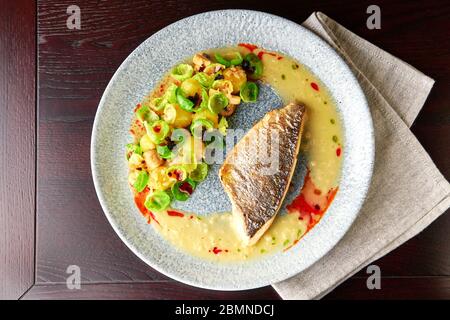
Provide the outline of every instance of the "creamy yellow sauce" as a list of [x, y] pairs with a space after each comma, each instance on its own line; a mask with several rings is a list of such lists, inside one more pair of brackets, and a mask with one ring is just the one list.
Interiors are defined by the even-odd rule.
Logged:
[[[309, 72], [306, 67], [288, 57], [277, 54], [262, 54], [264, 69], [262, 81], [272, 86], [286, 104], [293, 101], [304, 103], [307, 111], [307, 118], [302, 139], [301, 151], [306, 155], [308, 168], [310, 172], [311, 183], [302, 192], [306, 200], [311, 206], [320, 205], [322, 209], [326, 210], [328, 198], [326, 196], [332, 189], [337, 190], [342, 160], [343, 137], [341, 122], [334, 102], [322, 82]], [[205, 217], [186, 213], [182, 216], [171, 216], [165, 211], [153, 214], [158, 223], [152, 223], [156, 230], [169, 242], [183, 251], [195, 256], [215, 261], [228, 262], [241, 261], [260, 257], [287, 249], [297, 242], [307, 231], [311, 219], [320, 220], [320, 215], [314, 215], [310, 218], [301, 220], [295, 210], [295, 212], [279, 215], [266, 233], [255, 245], [248, 247], [242, 244], [241, 239], [236, 229], [234, 217], [231, 213], [211, 214]], [[207, 53], [234, 51], [239, 51], [244, 55], [250, 52], [247, 48], [241, 47], [211, 50]], [[262, 50], [256, 49], [253, 53], [257, 54]]]
[[240, 261], [255, 258], [276, 251], [288, 248], [295, 240], [300, 238], [307, 231], [307, 221], [299, 220], [297, 215], [293, 214], [288, 214], [275, 220], [271, 227], [255, 245], [250, 247], [243, 245], [236, 230], [233, 214], [229, 213], [213, 214], [206, 217], [201, 217], [187, 214], [182, 217], [174, 216], [170, 216], [165, 212], [155, 213], [155, 218], [159, 223], [152, 223], [165, 239], [171, 243], [184, 251], [196, 256], [217, 261]]
[[[263, 55], [264, 67], [264, 80], [274, 88], [286, 104], [292, 101], [297, 101], [305, 104], [307, 111], [307, 118], [300, 151], [306, 153], [308, 161], [308, 167], [310, 170], [312, 179], [317, 188], [323, 191], [328, 190], [336, 186], [339, 180], [342, 157], [336, 157], [336, 151], [342, 142], [343, 137], [341, 124], [337, 110], [333, 101], [322, 82], [314, 76], [302, 65], [289, 58], [285, 57], [278, 61], [276, 57], [268, 55]], [[319, 91], [314, 90], [311, 85], [313, 83], [317, 84]], [[298, 69], [292, 68], [298, 64]]]

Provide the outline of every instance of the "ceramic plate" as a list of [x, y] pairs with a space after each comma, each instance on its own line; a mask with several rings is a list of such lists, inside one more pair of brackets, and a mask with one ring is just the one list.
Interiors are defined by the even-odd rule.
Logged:
[[[148, 38], [124, 61], [110, 81], [99, 104], [93, 128], [91, 146], [91, 167], [96, 190], [102, 207], [109, 221], [119, 236], [134, 253], [149, 265], [160, 272], [179, 281], [195, 286], [220, 290], [240, 290], [260, 287], [284, 280], [300, 272], [311, 265], [332, 249], [350, 227], [361, 207], [370, 183], [374, 156], [374, 143], [372, 121], [365, 97], [354, 75], [337, 53], [313, 33], [293, 22], [267, 13], [241, 10], [225, 10], [204, 13], [183, 19], [165, 28]], [[291, 250], [248, 262], [221, 264], [208, 261], [183, 253], [164, 240], [145, 220], [136, 208], [127, 181], [127, 164], [124, 158], [124, 146], [131, 140], [128, 131], [133, 113], [133, 108], [158, 82], [171, 67], [197, 52], [210, 48], [232, 46], [242, 42], [253, 43], [265, 49], [276, 51], [292, 57], [306, 66], [326, 85], [335, 101], [343, 123], [345, 147], [340, 188], [335, 199], [321, 221]], [[214, 192], [204, 199], [204, 192], [195, 192], [188, 205], [192, 211], [203, 208], [210, 212], [219, 211], [227, 206], [227, 202], [210, 201], [223, 192], [214, 169], [205, 185]], [[249, 123], [260, 118], [269, 106], [280, 107], [275, 95], [265, 88], [260, 101], [254, 107], [257, 111]], [[244, 123], [245, 115], [232, 121]], [[294, 177], [293, 182], [302, 183], [302, 179]]]

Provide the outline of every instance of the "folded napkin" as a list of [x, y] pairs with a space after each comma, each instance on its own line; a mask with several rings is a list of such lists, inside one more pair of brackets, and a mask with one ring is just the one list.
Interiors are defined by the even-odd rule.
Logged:
[[450, 207], [450, 185], [438, 170], [429, 156], [409, 129], [423, 105], [433, 85], [434, 81], [411, 66], [352, 33], [322, 13], [318, 12], [312, 14], [303, 24], [326, 41], [337, 50], [350, 66], [357, 77], [368, 101], [374, 124], [376, 153], [373, 177], [367, 198], [355, 222], [341, 241], [325, 256], [309, 268], [289, 279], [273, 285], [283, 299], [319, 299], [328, 293], [341, 283], [367, 265], [391, 251], [420, 232]]

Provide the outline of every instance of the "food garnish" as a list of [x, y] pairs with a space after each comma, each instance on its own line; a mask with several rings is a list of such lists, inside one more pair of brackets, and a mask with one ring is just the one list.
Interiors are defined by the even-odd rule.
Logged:
[[259, 89], [257, 84], [247, 79], [255, 80], [261, 77], [263, 68], [261, 60], [254, 54], [241, 55], [238, 51], [223, 53], [218, 52], [212, 55], [205, 53], [198, 53], [189, 61], [175, 66], [151, 95], [135, 107], [135, 116], [131, 132], [135, 141], [126, 146], [126, 156], [129, 166], [129, 181], [135, 192], [148, 192], [144, 205], [149, 211], [161, 211], [169, 207], [172, 201], [186, 201], [194, 191], [198, 183], [206, 179], [208, 172], [205, 154], [210, 147], [223, 147], [228, 124], [226, 118], [232, 115], [241, 102], [253, 102], [257, 100]]

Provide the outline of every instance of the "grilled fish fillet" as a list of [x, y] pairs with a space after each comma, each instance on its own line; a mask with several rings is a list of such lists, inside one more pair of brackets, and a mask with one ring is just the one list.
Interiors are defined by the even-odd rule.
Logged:
[[245, 243], [249, 245], [255, 244], [270, 226], [279, 210], [287, 192], [296, 165], [305, 116], [305, 107], [300, 104], [291, 103], [284, 107], [267, 113], [236, 145], [227, 157], [219, 172], [219, 176], [225, 191], [231, 200], [233, 214], [236, 218]]

